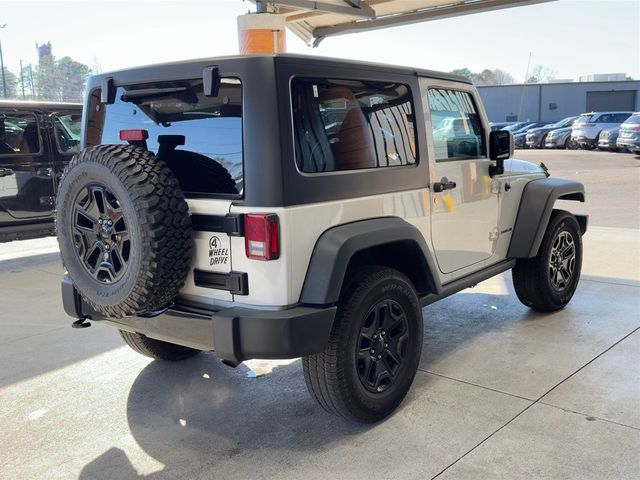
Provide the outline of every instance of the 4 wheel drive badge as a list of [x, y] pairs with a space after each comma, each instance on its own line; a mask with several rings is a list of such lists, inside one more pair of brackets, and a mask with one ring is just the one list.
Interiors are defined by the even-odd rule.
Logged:
[[209, 240], [209, 258], [210, 266], [219, 265], [225, 265], [229, 263], [229, 248], [224, 248], [221, 239], [217, 236], [212, 236]]
[[219, 248], [221, 244], [220, 239], [216, 236], [212, 236], [209, 241], [209, 245], [210, 251], [209, 255], [211, 256], [212, 255], [211, 250]]

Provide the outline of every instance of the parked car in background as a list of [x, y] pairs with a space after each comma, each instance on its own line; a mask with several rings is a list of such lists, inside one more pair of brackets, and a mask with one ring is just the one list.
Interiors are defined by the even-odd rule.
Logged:
[[520, 129], [514, 132], [512, 132], [514, 136], [514, 144], [515, 148], [526, 148], [525, 140], [528, 132], [532, 129], [538, 128], [547, 125], [539, 122], [534, 122], [536, 123], [531, 123]]
[[625, 148], [637, 155], [640, 155], [640, 112], [636, 112], [621, 124], [619, 133], [616, 144], [620, 148]]
[[555, 129], [548, 133], [545, 139], [544, 148], [547, 149], [578, 149], [578, 144], [571, 139], [572, 127], [565, 127], [567, 128]]
[[64, 167], [78, 150], [82, 111], [82, 105], [78, 104], [13, 101], [0, 101], [0, 242], [54, 235], [54, 209], [57, 186]]
[[549, 132], [556, 129], [571, 127], [579, 116], [574, 116], [572, 117], [568, 117], [559, 121], [558, 122], [541, 127], [530, 129], [527, 133], [525, 142], [526, 144], [526, 148], [544, 148], [546, 138]]
[[514, 123], [503, 128], [501, 129], [504, 130], [509, 131], [513, 133], [535, 122], [527, 121], [526, 121], [524, 122], [520, 122]]
[[620, 151], [622, 149], [616, 145], [617, 140], [619, 133], [620, 128], [618, 125], [617, 127], [613, 127], [602, 130], [598, 138], [598, 144], [597, 146], [598, 150], [606, 150], [614, 152]]
[[489, 126], [490, 124], [491, 131], [494, 131], [504, 129], [504, 128], [514, 124], [516, 122], [490, 122]]
[[582, 148], [587, 149], [592, 149], [598, 146], [599, 135], [602, 130], [612, 127], [618, 126], [632, 115], [634, 112], [591, 112], [580, 115], [574, 124], [572, 128], [571, 138]]

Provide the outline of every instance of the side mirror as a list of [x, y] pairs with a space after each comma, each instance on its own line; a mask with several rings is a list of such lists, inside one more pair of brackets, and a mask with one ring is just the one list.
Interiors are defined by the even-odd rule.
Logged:
[[220, 84], [220, 79], [217, 66], [207, 66], [203, 71], [203, 92], [205, 96], [210, 97], [217, 97], [219, 92]]
[[491, 131], [489, 137], [489, 158], [496, 161], [496, 166], [490, 166], [489, 173], [491, 177], [505, 173], [504, 172], [504, 161], [512, 156], [514, 151], [514, 138], [511, 132], [503, 130], [499, 130], [495, 131]]

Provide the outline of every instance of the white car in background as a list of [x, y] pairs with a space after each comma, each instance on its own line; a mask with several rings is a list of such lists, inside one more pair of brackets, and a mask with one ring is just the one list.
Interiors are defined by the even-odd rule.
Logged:
[[588, 149], [594, 148], [598, 145], [599, 135], [602, 130], [605, 129], [618, 126], [630, 117], [634, 112], [593, 112], [581, 114], [572, 127], [571, 139], [578, 144], [581, 148]]

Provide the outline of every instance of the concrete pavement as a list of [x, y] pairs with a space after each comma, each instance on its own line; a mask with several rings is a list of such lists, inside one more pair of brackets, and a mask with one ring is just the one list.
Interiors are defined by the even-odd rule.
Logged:
[[[0, 316], [0, 478], [105, 479], [145, 478], [296, 479], [429, 479], [532, 478], [555, 479], [631, 479], [640, 477], [640, 296], [639, 229], [624, 227], [621, 213], [616, 224], [591, 226], [586, 238], [582, 281], [571, 304], [563, 311], [548, 315], [535, 314], [520, 304], [512, 291], [510, 274], [504, 274], [424, 309], [425, 341], [420, 368], [413, 387], [399, 411], [383, 423], [371, 426], [352, 425], [323, 412], [306, 392], [299, 360], [276, 362], [250, 362], [234, 370], [223, 365], [210, 353], [176, 364], [153, 362], [124, 347], [115, 330], [97, 325], [85, 330], [72, 330], [59, 301], [60, 266], [53, 238], [0, 246], [0, 289], [3, 305]], [[248, 378], [251, 369], [269, 372], [257, 378]]]

